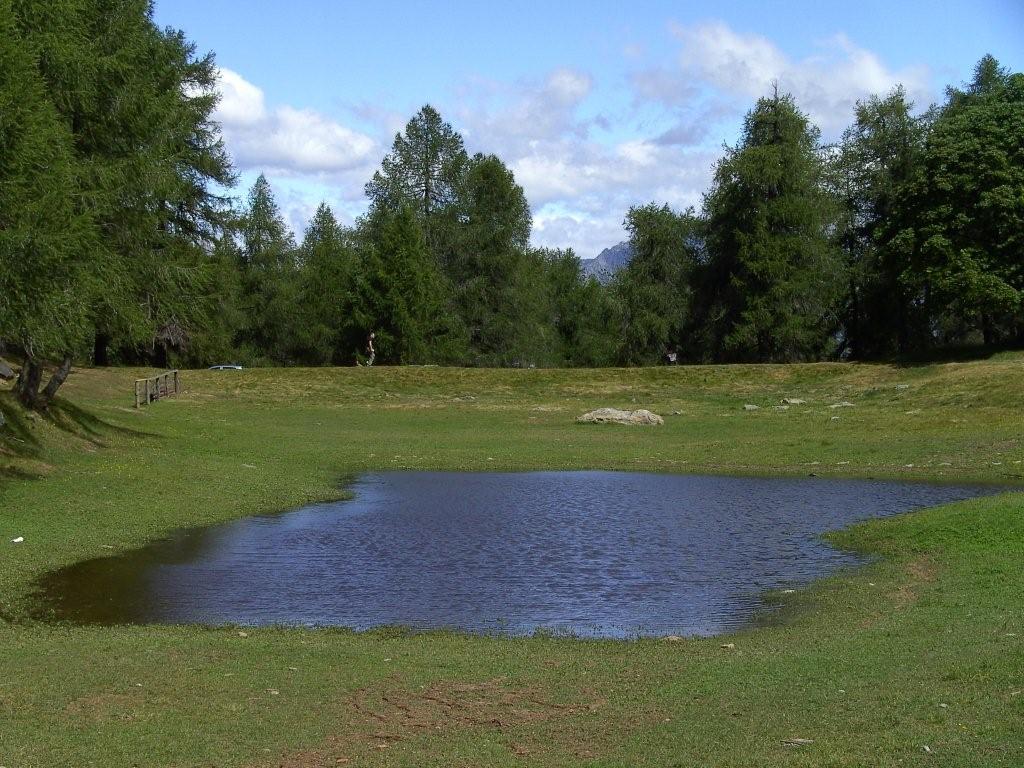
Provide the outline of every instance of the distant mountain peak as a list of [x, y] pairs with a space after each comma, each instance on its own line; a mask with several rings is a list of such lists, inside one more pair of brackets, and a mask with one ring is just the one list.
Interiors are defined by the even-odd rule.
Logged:
[[617, 271], [626, 266], [631, 260], [633, 254], [628, 240], [602, 250], [595, 258], [580, 260], [584, 276], [588, 277], [593, 276], [603, 283], [607, 283]]

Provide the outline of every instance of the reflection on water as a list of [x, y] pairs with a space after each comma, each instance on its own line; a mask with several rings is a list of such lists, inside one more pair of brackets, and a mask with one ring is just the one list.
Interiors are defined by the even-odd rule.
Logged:
[[450, 627], [474, 632], [524, 634], [541, 629], [587, 636], [687, 635], [720, 633], [744, 624], [761, 606], [759, 595], [766, 589], [803, 583], [858, 560], [823, 543], [818, 534], [859, 521], [993, 492], [992, 488], [815, 479], [762, 479], [597, 472], [479, 473], [415, 473], [368, 474], [354, 484], [355, 499], [183, 532], [127, 555], [88, 561], [49, 575], [42, 582], [41, 614], [83, 623], [163, 622], [170, 623], [328, 625], [360, 629], [391, 624], [422, 628]]

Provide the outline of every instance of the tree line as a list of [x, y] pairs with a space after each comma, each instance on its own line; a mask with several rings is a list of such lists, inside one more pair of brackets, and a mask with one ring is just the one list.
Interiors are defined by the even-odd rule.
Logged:
[[[681, 361], [777, 362], [922, 354], [959, 344], [1011, 345], [1024, 341], [1024, 75], [1010, 73], [986, 55], [966, 86], [947, 89], [944, 103], [917, 115], [902, 88], [858, 102], [850, 129], [828, 146], [791, 96], [776, 92], [759, 100], [746, 116], [738, 144], [727, 147], [699, 212], [652, 204], [633, 207], [624, 218], [634, 258], [607, 286], [585, 277], [573, 251], [532, 247], [530, 206], [510, 170], [495, 154], [468, 154], [461, 136], [429, 105], [408, 122], [366, 187], [369, 210], [350, 227], [341, 226], [327, 204], [321, 204], [299, 241], [289, 229], [265, 177], [260, 176], [241, 206], [221, 192], [236, 180], [215, 120], [216, 72], [212, 55], [200, 56], [181, 32], [155, 26], [149, 0], [0, 0], [0, 344], [24, 361], [16, 387], [23, 402], [40, 408], [55, 395], [74, 361], [199, 365], [232, 360], [252, 365], [347, 365], [360, 361], [369, 332], [375, 332], [378, 362], [500, 366], [650, 365], [673, 351]], [[57, 367], [44, 385], [44, 364]]]

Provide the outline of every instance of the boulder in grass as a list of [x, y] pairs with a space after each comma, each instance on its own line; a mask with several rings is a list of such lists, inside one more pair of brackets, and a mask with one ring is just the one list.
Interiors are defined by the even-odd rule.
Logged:
[[660, 425], [664, 423], [662, 417], [650, 411], [644, 409], [629, 411], [625, 411], [612, 408], [601, 408], [582, 415], [577, 418], [577, 423], [614, 423], [632, 425]]
[[15, 375], [11, 367], [2, 359], [0, 359], [0, 379], [6, 380], [13, 379]]

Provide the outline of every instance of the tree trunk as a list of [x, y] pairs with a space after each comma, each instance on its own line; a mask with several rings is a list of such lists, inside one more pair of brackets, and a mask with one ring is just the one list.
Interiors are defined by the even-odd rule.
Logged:
[[984, 347], [991, 347], [995, 345], [997, 341], [997, 335], [992, 317], [988, 312], [981, 312], [981, 325]]
[[158, 368], [164, 369], [168, 368], [168, 361], [169, 357], [166, 344], [162, 342], [156, 342], [154, 346], [153, 356], [152, 354], [153, 365]]
[[42, 401], [42, 406], [45, 407], [55, 398], [57, 392], [66, 380], [70, 372], [72, 364], [72, 356], [66, 355], [58, 368], [54, 373], [47, 384], [43, 392]]
[[40, 363], [31, 359], [26, 359], [23, 365], [15, 386], [19, 400], [27, 407], [36, 409], [39, 399], [39, 391], [42, 375], [42, 367]]
[[94, 339], [93, 365], [104, 367], [109, 366], [109, 354], [108, 347], [110, 342], [110, 338], [108, 334], [101, 332], [97, 332]]

